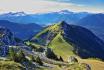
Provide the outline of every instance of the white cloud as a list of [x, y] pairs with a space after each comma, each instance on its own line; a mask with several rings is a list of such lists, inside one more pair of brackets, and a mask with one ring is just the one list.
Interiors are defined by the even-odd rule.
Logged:
[[69, 10], [71, 10], [77, 12], [87, 11], [88, 12], [104, 12], [104, 9], [93, 8], [92, 6], [92, 8], [80, 5], [73, 4], [71, 3], [67, 3], [55, 2], [49, 1], [35, 0], [0, 0], [0, 13], [13, 12], [18, 12], [23, 11], [27, 13], [37, 13], [50, 12], [55, 11], [66, 10], [64, 9]]

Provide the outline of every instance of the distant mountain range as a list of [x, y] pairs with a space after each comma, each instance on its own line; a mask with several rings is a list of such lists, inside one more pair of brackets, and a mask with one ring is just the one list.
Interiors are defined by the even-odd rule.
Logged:
[[60, 22], [61, 21], [65, 21], [69, 23], [74, 23], [84, 17], [90, 14], [86, 12], [77, 13], [71, 12], [67, 10], [61, 10], [63, 11], [55, 12], [46, 13], [38, 14], [27, 14], [23, 12], [11, 13], [13, 12], [2, 14], [0, 16], [0, 20], [7, 20], [12, 22], [21, 23], [25, 23], [23, 24], [30, 23], [36, 23], [41, 25], [45, 25], [49, 24], [47, 25], [54, 23]]
[[8, 28], [9, 30], [13, 32], [14, 36], [21, 39], [27, 39], [32, 37], [32, 35], [33, 35], [40, 31], [43, 27], [39, 25], [34, 23], [24, 24], [23, 24], [12, 22], [5, 20], [0, 20], [0, 26]]
[[[26, 34], [24, 35], [27, 36], [28, 36], [27, 34], [33, 35], [34, 32], [33, 31], [35, 27], [35, 30], [35, 31], [38, 32], [37, 30], [39, 29], [40, 30], [41, 27], [44, 26], [50, 25], [56, 23], [60, 22], [61, 21], [65, 21], [69, 24], [79, 25], [83, 27], [88, 28], [90, 30], [103, 40], [104, 40], [104, 29], [103, 31], [104, 26], [103, 23], [104, 25], [103, 17], [104, 19], [104, 14], [100, 14], [100, 13], [95, 14], [84, 12], [77, 13], [71, 12], [67, 10], [61, 10], [63, 11], [55, 12], [45, 13], [37, 14], [39, 13], [35, 14], [27, 14], [23, 12], [11, 13], [13, 12], [2, 14], [0, 16], [0, 20], [7, 20], [11, 22], [18, 23], [20, 23], [22, 25], [27, 24], [27, 26], [25, 27], [28, 27], [23, 30], [24, 31], [26, 29], [32, 31], [29, 29], [33, 27], [32, 32], [32, 33], [29, 33], [29, 32]], [[28, 24], [30, 23], [37, 23], [35, 24]], [[20, 38], [24, 38], [23, 36], [19, 35], [20, 36], [22, 37]], [[17, 27], [16, 27], [17, 29], [19, 28]], [[39, 28], [37, 28], [38, 26]]]
[[67, 55], [65, 56], [69, 55], [73, 55], [73, 54], [75, 55], [76, 54], [81, 57], [84, 58], [97, 58], [104, 59], [103, 52], [104, 54], [104, 42], [95, 35], [89, 30], [85, 28], [78, 26], [74, 25], [70, 25], [63, 21], [64, 22], [60, 22], [60, 23], [49, 26], [35, 36], [31, 39], [31, 41], [41, 45], [48, 46], [52, 48], [55, 53], [57, 53], [57, 55], [62, 56], [66, 57], [64, 56]]
[[93, 14], [85, 17], [79, 20], [78, 23], [75, 24], [80, 25], [89, 29], [99, 37], [103, 40], [104, 40], [104, 14], [99, 14], [101, 13], [97, 14]]

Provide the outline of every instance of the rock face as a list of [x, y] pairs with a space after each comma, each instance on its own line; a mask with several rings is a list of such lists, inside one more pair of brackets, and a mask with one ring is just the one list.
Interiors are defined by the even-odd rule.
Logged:
[[13, 35], [9, 30], [4, 27], [0, 27], [0, 56], [7, 56], [5, 55], [9, 52], [8, 51], [10, 45], [15, 45], [15, 41]]

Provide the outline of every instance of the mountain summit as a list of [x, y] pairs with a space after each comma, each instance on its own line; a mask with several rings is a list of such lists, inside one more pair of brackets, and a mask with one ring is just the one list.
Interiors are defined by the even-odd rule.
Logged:
[[102, 40], [101, 40], [90, 31], [88, 29], [78, 26], [74, 25], [70, 25], [63, 21], [58, 24], [56, 24], [49, 26], [39, 33], [34, 37], [33, 36], [32, 41], [34, 41], [39, 44], [44, 45], [46, 45], [52, 48], [53, 50], [54, 48], [54, 53], [55, 51], [58, 55], [62, 56], [67, 54], [67, 55], [71, 54], [71, 55], [75, 54], [73, 55], [77, 55], [83, 58], [95, 57], [98, 58], [104, 59], [103, 52], [104, 54], [104, 46], [103, 48], [104, 44]]

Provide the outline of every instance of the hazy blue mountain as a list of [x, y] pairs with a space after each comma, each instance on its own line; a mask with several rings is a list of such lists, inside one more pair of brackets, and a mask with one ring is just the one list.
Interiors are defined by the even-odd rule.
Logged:
[[77, 25], [80, 25], [85, 27], [91, 30], [92, 31], [99, 37], [103, 40], [104, 40], [104, 14], [94, 14], [87, 16], [78, 21]]
[[34, 23], [27, 24], [23, 24], [12, 22], [11, 22], [4, 20], [0, 20], [0, 26], [1, 26], [5, 27], [9, 29], [13, 32], [14, 36], [19, 38], [22, 39], [28, 39], [29, 38], [34, 34], [41, 30], [42, 28], [44, 28], [39, 25]]
[[63, 11], [55, 12], [46, 13], [36, 14], [27, 14], [23, 12], [12, 13], [12, 12], [0, 15], [0, 20], [7, 20], [12, 22], [21, 23], [35, 23], [45, 25], [59, 22], [64, 20], [64, 21], [68, 22], [73, 23], [84, 17], [88, 15], [90, 13], [85, 12], [77, 13], [71, 12], [67, 10], [61, 10]]

